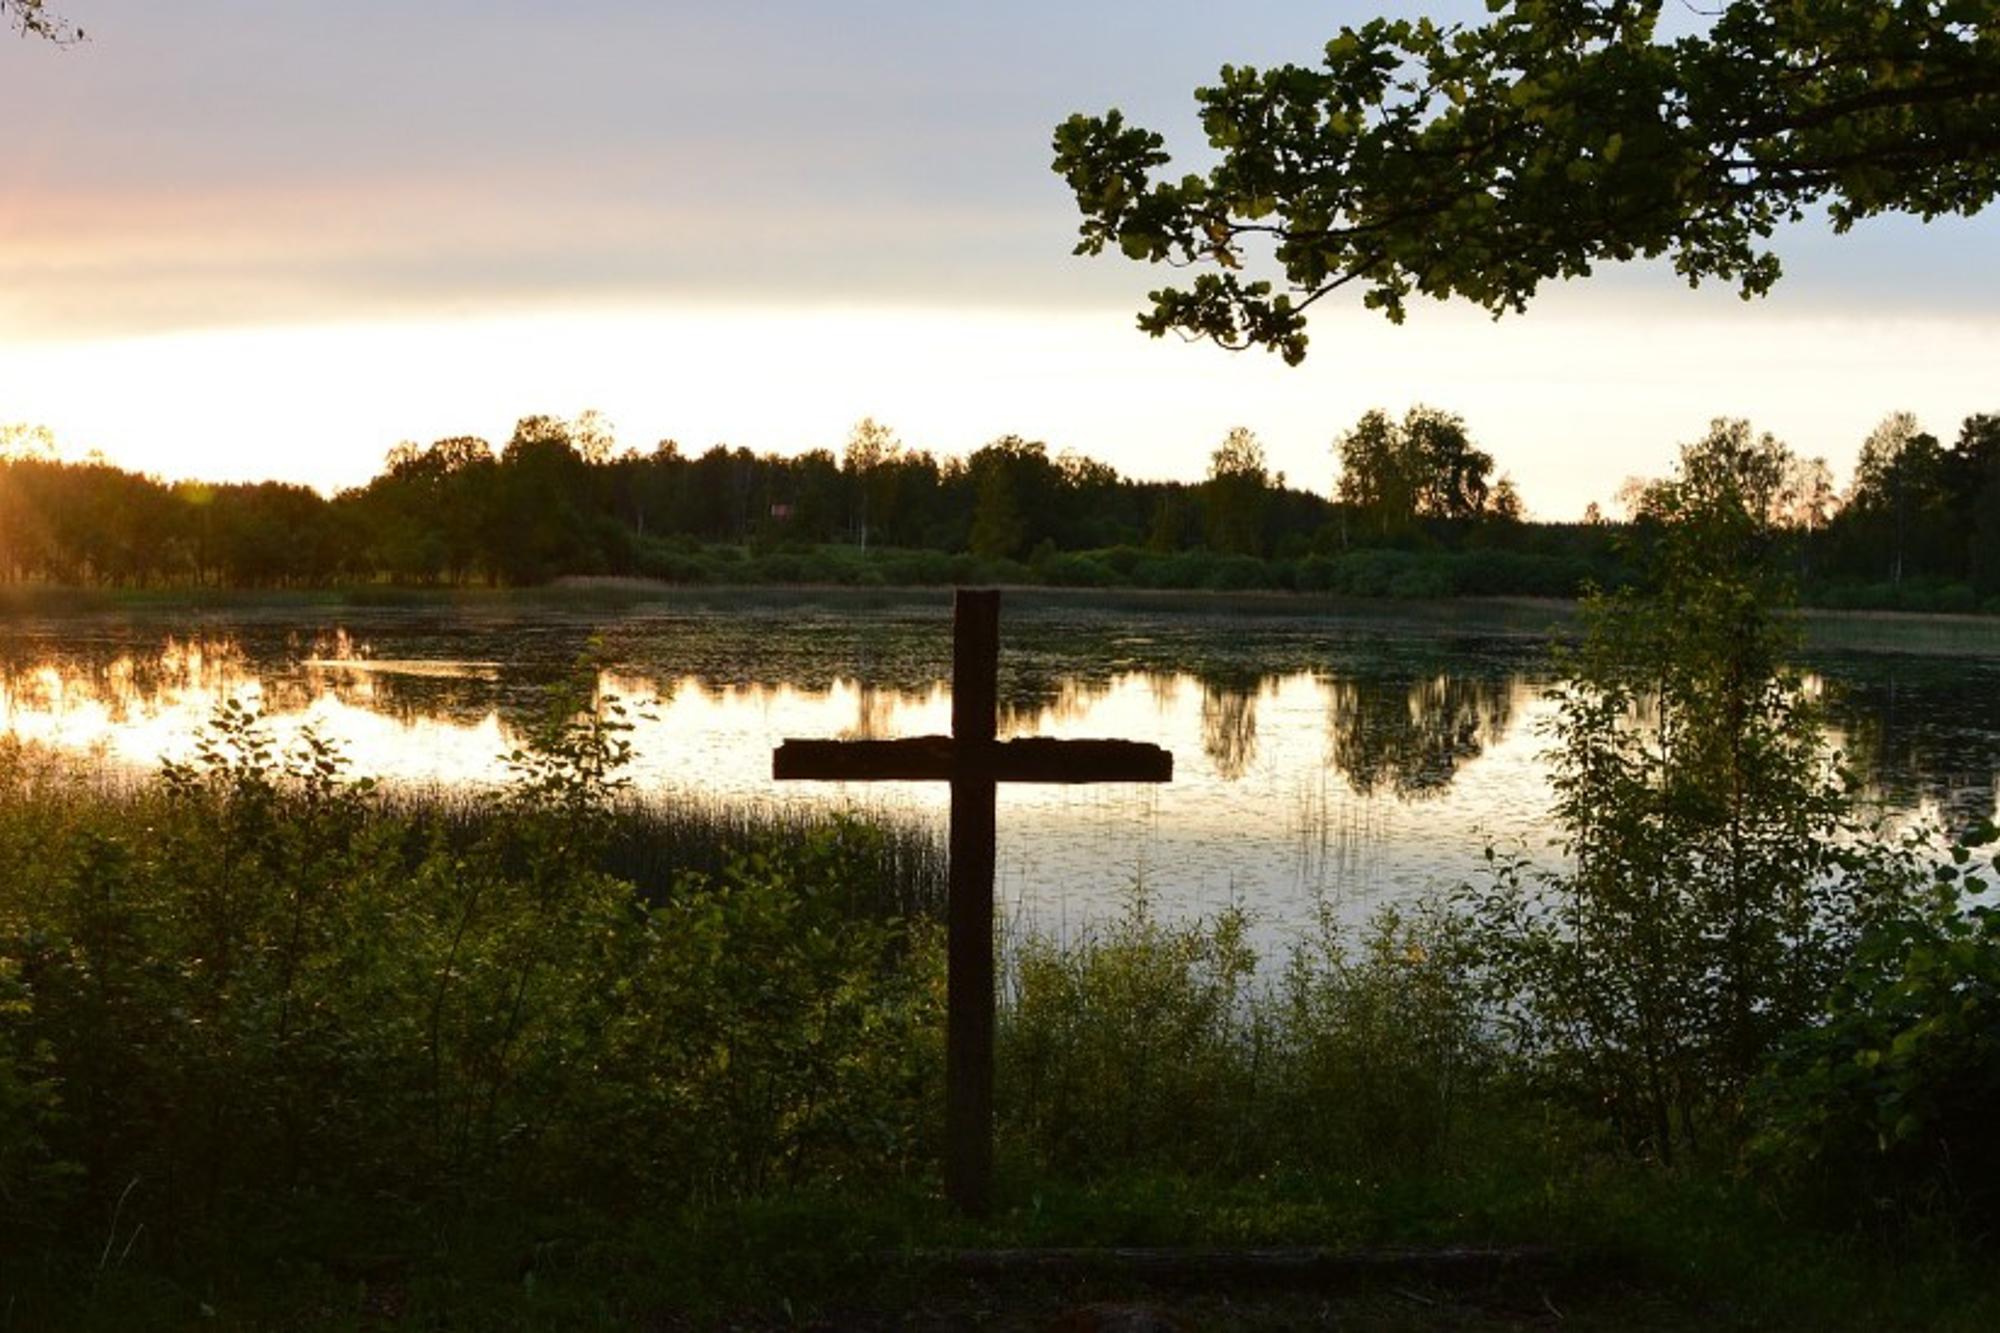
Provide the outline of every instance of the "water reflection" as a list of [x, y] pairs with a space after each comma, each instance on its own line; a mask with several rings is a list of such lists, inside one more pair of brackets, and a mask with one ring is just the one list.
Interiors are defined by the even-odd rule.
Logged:
[[1227, 782], [1241, 779], [1257, 756], [1257, 698], [1266, 681], [1276, 682], [1277, 678], [1240, 676], [1232, 679], [1202, 678], [1201, 683], [1201, 728], [1203, 752], [1210, 760], [1217, 775]]
[[1426, 799], [1447, 789], [1461, 769], [1506, 735], [1515, 715], [1516, 697], [1526, 688], [1519, 678], [1492, 678], [1436, 672], [1414, 680], [1398, 677], [1326, 679], [1321, 683], [1326, 702], [1326, 764], [1342, 773], [1355, 790], [1364, 794], [1385, 791], [1404, 799]]
[[839, 733], [841, 740], [879, 740], [893, 736], [892, 724], [897, 709], [902, 703], [902, 697], [896, 691], [886, 691], [865, 683], [858, 686], [856, 693], [855, 719], [853, 724]]
[[1952, 836], [1962, 836], [2000, 811], [2000, 674], [1991, 663], [1972, 661], [1940, 662], [1889, 658], [1870, 674], [1847, 676], [1824, 691], [1830, 732], [1871, 795], [1890, 808], [1921, 806], [1935, 815]]
[[[1240, 900], [1269, 922], [1309, 921], [1323, 897], [1354, 905], [1475, 875], [1487, 838], [1540, 843], [1548, 795], [1535, 720], [1546, 714], [1544, 649], [1533, 641], [1306, 621], [1117, 618], [1010, 617], [1001, 680], [1001, 735], [1115, 736], [1161, 744], [1177, 755], [1170, 787], [1008, 788], [1002, 795], [1001, 893], [1011, 910], [1073, 921], [1142, 881], [1163, 912], [1203, 912]], [[552, 616], [382, 613], [316, 625], [274, 617], [163, 626], [95, 618], [9, 623], [0, 639], [0, 728], [141, 769], [181, 756], [221, 699], [257, 700], [281, 737], [307, 724], [343, 744], [356, 770], [396, 782], [493, 783], [544, 694], [596, 636], [609, 663], [600, 687], [635, 703], [633, 780], [642, 791], [692, 790], [752, 801], [883, 804], [941, 821], [946, 795], [940, 784], [778, 787], [769, 780], [769, 749], [786, 735], [880, 739], [950, 730], [949, 634], [936, 607], [905, 612], [635, 615], [606, 622]], [[1835, 736], [1888, 801], [1938, 804], [1959, 828], [1993, 813], [2000, 740], [2000, 666], [1861, 659], [1820, 663]]]
[[[252, 632], [145, 635], [97, 630], [95, 635], [18, 635], [0, 649], [0, 705], [7, 730], [73, 745], [108, 744], [114, 754], [149, 761], [194, 732], [224, 697], [249, 696], [273, 719], [338, 716], [401, 726], [354, 726], [357, 765], [391, 775], [425, 768], [420, 753], [443, 730], [496, 735], [510, 746], [538, 704], [541, 686], [565, 667], [564, 640], [524, 647], [516, 632], [467, 644], [440, 643], [429, 626], [403, 644], [343, 627], [261, 636]], [[1260, 710], [1307, 682], [1318, 693], [1319, 765], [1360, 796], [1427, 802], [1448, 792], [1467, 766], [1508, 736], [1540, 685], [1513, 662], [1472, 660], [1454, 669], [1444, 653], [1389, 652], [1346, 669], [1299, 650], [1271, 653], [1285, 669], [1261, 669], [1210, 644], [1193, 669], [1163, 669], [1157, 639], [1126, 636], [1101, 657], [1071, 641], [1072, 659], [1045, 645], [1002, 676], [1002, 736], [1191, 730], [1204, 781], [1239, 782], [1272, 753], [1260, 733]], [[877, 740], [949, 728], [948, 663], [888, 634], [861, 650], [850, 632], [805, 635], [831, 650], [812, 660], [725, 624], [626, 642], [628, 660], [604, 676], [606, 690], [672, 706], [674, 733], [655, 738], [684, 748], [734, 713], [793, 719], [802, 733]], [[2000, 739], [2000, 681], [1982, 664], [1921, 664], [1842, 672], [1826, 690], [1831, 735], [1887, 801], [1936, 801], [1957, 830], [1994, 815]], [[1281, 762], [1310, 774], [1287, 744]], [[1152, 724], [1129, 706], [1141, 694]], [[1301, 719], [1282, 717], [1288, 743]]]

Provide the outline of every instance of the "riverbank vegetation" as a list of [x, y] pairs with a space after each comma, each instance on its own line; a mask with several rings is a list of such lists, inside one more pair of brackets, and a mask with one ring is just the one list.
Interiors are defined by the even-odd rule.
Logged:
[[[486, 820], [387, 801], [314, 748], [275, 755], [248, 713], [222, 717], [200, 762], [139, 788], [93, 791], [49, 757], [9, 751], [0, 827], [0, 1177], [13, 1327], [348, 1326], [391, 1312], [417, 1321], [624, 1327], [664, 1318], [959, 1299], [920, 1259], [936, 1245], [1557, 1243], [1578, 1257], [1534, 1290], [1675, 1325], [1980, 1325], [1996, 1298], [1979, 1277], [1988, 1201], [1965, 1154], [1987, 1104], [1994, 942], [1943, 898], [1906, 894], [1895, 931], [1877, 932], [1831, 1020], [1750, 1084], [1676, 1083], [1685, 1115], [1659, 1137], [1613, 1095], [1652, 1048], [1580, 1033], [1534, 1048], [1492, 1021], [1496, 985], [1567, 1014], [1568, 991], [1542, 981], [1458, 903], [1415, 904], [1257, 958], [1240, 917], [1166, 923], [1143, 905], [1067, 940], [1018, 933], [1009, 941], [1000, 1042], [1001, 1212], [984, 1225], [953, 1218], [935, 1201], [944, 976], [935, 904], [898, 893], [879, 831], [843, 822], [737, 855], [720, 873], [681, 872], [658, 894], [604, 872], [617, 812], [590, 746], [530, 765]], [[1692, 1027], [1668, 1058], [1678, 1071], [1719, 1051]], [[1676, 996], [1685, 1009], [1719, 999], [1710, 983]], [[1931, 878], [1907, 862], [1903, 888]]]
[[[1399, 420], [1370, 411], [1334, 442], [1338, 476], [1324, 494], [1272, 472], [1254, 435], [1239, 428], [1218, 444], [1201, 483], [1135, 481], [1094, 460], [1007, 435], [960, 460], [906, 447], [878, 422], [860, 422], [839, 457], [824, 448], [788, 458], [717, 446], [695, 456], [666, 440], [648, 453], [619, 448], [598, 418], [525, 417], [501, 450], [468, 436], [398, 446], [372, 481], [328, 499], [301, 485], [167, 482], [96, 462], [59, 462], [48, 435], [15, 427], [0, 435], [0, 584], [132, 588], [534, 585], [565, 576], [611, 575], [693, 584], [1004, 585], [1291, 591], [1360, 598], [1570, 597], [1635, 581], [1648, 520], [1628, 486], [1623, 520], [1536, 521], [1461, 418], [1420, 406]], [[1851, 489], [1837, 495], [1824, 462], [1787, 455], [1770, 516], [1803, 599], [1827, 607], [1967, 613], [2000, 606], [2000, 416], [1970, 416], [1948, 446], [1906, 414], [1891, 415], [1866, 440]]]
[[1639, 588], [1591, 604], [1559, 698], [1551, 827], [1568, 854], [1539, 861], [1495, 848], [1485, 872], [1352, 926], [1331, 904], [1319, 931], [1258, 956], [1244, 916], [1162, 921], [1144, 903], [1064, 939], [1009, 932], [999, 1019], [999, 1210], [981, 1223], [950, 1216], [936, 1200], [943, 989], [934, 866], [912, 837], [849, 820], [749, 837], [716, 820], [646, 866], [623, 862], [625, 718], [588, 672], [553, 696], [496, 799], [448, 808], [375, 789], [311, 737], [282, 754], [246, 709], [223, 710], [195, 758], [137, 786], [90, 784], [56, 758], [14, 745], [0, 754], [0, 1317], [17, 1327], [466, 1325], [668, 1327], [730, 1315], [757, 1327], [940, 1302], [964, 1322], [993, 1305], [924, 1258], [939, 1245], [1555, 1243], [1569, 1266], [1529, 1284], [1530, 1301], [1579, 1311], [1583, 1327], [1989, 1327], [2000, 1310], [1989, 1258], [2000, 1178], [1986, 1123], [2000, 1077], [2000, 929], [1990, 828], [1954, 847], [1869, 825], [1818, 740], [1812, 698], [1788, 667], [1781, 550], [1761, 499], [1781, 458], [1767, 442], [1724, 428], [1688, 450], [1679, 475], [1640, 498], [1656, 529]]

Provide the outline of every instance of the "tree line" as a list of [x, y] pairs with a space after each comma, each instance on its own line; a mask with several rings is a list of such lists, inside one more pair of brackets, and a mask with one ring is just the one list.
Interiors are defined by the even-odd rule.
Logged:
[[[395, 446], [371, 481], [328, 498], [297, 483], [165, 481], [98, 460], [62, 461], [46, 430], [0, 429], [0, 581], [99, 586], [317, 586], [350, 582], [525, 585], [567, 575], [619, 575], [689, 580], [730, 576], [715, 554], [762, 559], [745, 577], [809, 582], [911, 551], [977, 563], [922, 565], [919, 581], [995, 576], [1058, 582], [1142, 582], [1137, 565], [1155, 561], [1152, 582], [1201, 586], [1292, 586], [1340, 591], [1573, 593], [1582, 582], [1617, 583], [1647, 520], [1637, 481], [1626, 491], [1624, 521], [1610, 522], [1594, 504], [1581, 523], [1531, 522], [1517, 489], [1456, 415], [1420, 405], [1399, 418], [1370, 410], [1334, 442], [1338, 476], [1328, 494], [1291, 485], [1248, 428], [1228, 432], [1199, 482], [1134, 480], [1091, 458], [1007, 434], [960, 459], [905, 445], [879, 421], [858, 422], [843, 447], [783, 456], [718, 445], [696, 454], [668, 439], [647, 452], [620, 448], [601, 417], [525, 416], [500, 449], [469, 435]], [[1774, 527], [1802, 584], [1869, 589], [1878, 598], [1946, 589], [1966, 608], [2000, 595], [2000, 415], [1969, 416], [1949, 445], [1905, 414], [1892, 414], [1866, 440], [1851, 488], [1840, 494], [1823, 460], [1802, 459], [1772, 440]], [[1460, 573], [1496, 556], [1487, 578], [1408, 579], [1410, 564], [1461, 558]], [[1397, 553], [1404, 563], [1369, 564], [1368, 552]]]
[[[707, 544], [799, 553], [827, 546], [965, 553], [993, 561], [1028, 561], [1039, 554], [1133, 547], [1164, 553], [1199, 550], [1249, 557], [1298, 556], [1334, 540], [1340, 505], [1273, 472], [1254, 433], [1239, 427], [1218, 444], [1203, 482], [1133, 481], [1097, 460], [1010, 434], [961, 459], [907, 446], [872, 418], [857, 423], [839, 454], [823, 448], [788, 457], [719, 445], [695, 455], [668, 439], [647, 452], [618, 448], [605, 422], [587, 412], [573, 420], [541, 415], [523, 418], [500, 449], [469, 435], [395, 446], [375, 478], [329, 499], [296, 484], [167, 482], [97, 461], [62, 462], [47, 432], [15, 427], [0, 437], [0, 579], [119, 585], [166, 583], [278, 586], [379, 578], [419, 583], [532, 583], [567, 574], [671, 575], [676, 557]], [[1432, 540], [1455, 546], [1465, 527], [1519, 516], [1477, 505], [1422, 514]]]

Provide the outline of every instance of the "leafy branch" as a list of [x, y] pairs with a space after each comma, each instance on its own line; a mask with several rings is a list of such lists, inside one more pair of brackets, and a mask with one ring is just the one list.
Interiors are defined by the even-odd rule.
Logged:
[[[1735, 281], [1746, 297], [1767, 293], [1782, 271], [1766, 244], [1777, 226], [1824, 205], [1837, 231], [1875, 213], [1972, 214], [2000, 191], [2000, 33], [1989, 2], [1950, 0], [1921, 4], [1736, 0], [1717, 9], [1704, 36], [1658, 39], [1659, 0], [1490, 0], [1495, 17], [1482, 27], [1382, 19], [1339, 31], [1316, 66], [1222, 67], [1217, 85], [1196, 90], [1205, 134], [1222, 159], [1206, 174], [1172, 175], [1162, 136], [1127, 123], [1120, 112], [1073, 116], [1055, 130], [1055, 163], [1083, 213], [1077, 254], [1114, 249], [1135, 261], [1221, 269], [1151, 293], [1139, 326], [1157, 337], [1170, 330], [1237, 349], [1263, 345], [1295, 364], [1306, 355], [1306, 309], [1342, 286], [1365, 285], [1364, 305], [1400, 323], [1412, 295], [1471, 300], [1496, 315], [1521, 311], [1546, 280], [1588, 276], [1597, 263], [1666, 256], [1692, 286], [1710, 278]], [[1280, 280], [1245, 275], [1253, 250], [1268, 257]]]
[[43, 0], [0, 0], [0, 14], [20, 35], [45, 39], [61, 45], [66, 45], [85, 40], [86, 33], [81, 27], [73, 25], [61, 16], [48, 11]]

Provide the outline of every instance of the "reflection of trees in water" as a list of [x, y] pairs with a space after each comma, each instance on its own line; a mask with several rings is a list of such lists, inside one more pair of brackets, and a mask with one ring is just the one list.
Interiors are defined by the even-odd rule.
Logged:
[[105, 717], [116, 724], [169, 708], [225, 698], [259, 684], [270, 708], [271, 686], [263, 681], [234, 637], [169, 636], [157, 651], [121, 651], [108, 654], [55, 650], [47, 643], [19, 643], [0, 653], [0, 689], [10, 706], [54, 714], [84, 706], [101, 708]]
[[1906, 683], [1893, 668], [1871, 678], [1844, 680], [1826, 690], [1826, 721], [1848, 767], [1857, 774], [1869, 796], [1891, 806], [1912, 806], [1926, 799], [1934, 802], [1950, 836], [1963, 836], [1983, 821], [1994, 818], [2000, 794], [2000, 691], [1971, 667], [1947, 681], [1928, 672]]
[[[508, 688], [492, 676], [481, 674], [458, 676], [328, 667], [307, 669], [300, 678], [298, 707], [328, 696], [345, 706], [373, 712], [405, 724], [438, 720], [456, 725], [474, 725], [495, 712], [511, 725], [523, 725], [538, 713], [543, 698], [539, 686]], [[282, 677], [266, 683], [266, 688], [290, 686]]]
[[907, 698], [901, 692], [880, 689], [870, 683], [860, 682], [857, 687], [855, 723], [839, 733], [841, 740], [877, 740], [891, 737], [893, 733], [892, 720], [897, 709], [905, 704]]
[[1110, 694], [1115, 682], [1107, 677], [1088, 677], [1072, 674], [1055, 676], [1037, 674], [1031, 678], [1020, 678], [1008, 683], [998, 711], [998, 734], [1003, 737], [1042, 734], [1056, 724], [1075, 721], [1085, 717]]
[[[445, 661], [378, 662], [343, 637], [339, 646], [353, 654], [348, 658], [300, 658], [257, 652], [235, 635], [164, 636], [157, 648], [92, 653], [88, 644], [72, 650], [49, 642], [9, 645], [0, 651], [0, 695], [12, 707], [53, 714], [84, 708], [98, 709], [115, 725], [173, 712], [186, 712], [199, 722], [225, 699], [254, 695], [262, 712], [272, 715], [303, 713], [324, 699], [407, 723], [437, 719], [471, 726], [497, 711], [524, 720], [540, 706], [538, 685], [504, 685], [496, 667]], [[323, 639], [313, 641], [314, 651], [328, 646]]]
[[1419, 677], [1324, 678], [1321, 685], [1326, 702], [1326, 760], [1361, 795], [1387, 790], [1402, 798], [1423, 798], [1443, 794], [1461, 768], [1503, 737], [1513, 719], [1516, 679], [1453, 675], [1440, 672]]
[[1257, 748], [1256, 704], [1265, 677], [1244, 674], [1202, 677], [1201, 724], [1204, 751], [1221, 777], [1232, 781], [1241, 778], [1255, 760]]

